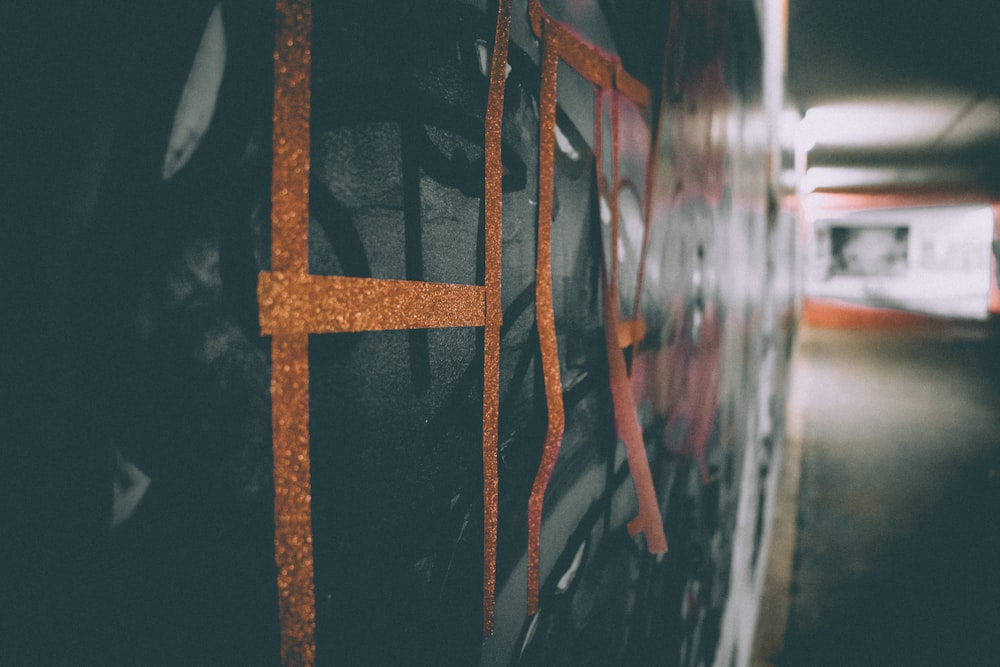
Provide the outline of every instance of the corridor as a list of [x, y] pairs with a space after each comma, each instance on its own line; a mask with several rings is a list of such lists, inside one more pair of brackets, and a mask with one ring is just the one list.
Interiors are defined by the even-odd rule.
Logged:
[[[785, 480], [793, 485], [798, 475], [798, 496], [785, 492], [777, 521], [794, 520], [794, 527], [778, 525], [773, 551], [775, 568], [786, 567], [765, 595], [763, 618], [780, 617], [762, 624], [762, 664], [786, 667], [889, 665], [965, 666], [1000, 665], [1000, 415], [997, 410], [1000, 357], [985, 330], [959, 326], [941, 326], [920, 330], [861, 330], [805, 328], [800, 331], [790, 418], [791, 441]], [[785, 641], [768, 639], [768, 627]]]

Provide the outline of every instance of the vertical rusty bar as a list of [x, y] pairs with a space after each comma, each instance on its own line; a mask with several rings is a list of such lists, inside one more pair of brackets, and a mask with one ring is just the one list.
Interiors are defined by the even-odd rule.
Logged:
[[311, 509], [309, 440], [308, 335], [281, 335], [272, 339], [272, 382], [275, 518], [275, 558], [278, 570], [279, 611], [282, 665], [286, 667], [312, 667], [315, 656], [315, 615]]
[[[315, 613], [311, 509], [308, 334], [275, 335], [272, 340], [272, 401], [275, 513], [275, 558], [278, 570], [279, 613], [282, 664], [287, 667], [311, 667], [315, 662]], [[311, 7], [309, 0], [277, 0], [274, 66], [273, 159], [272, 184], [272, 270], [308, 274], [309, 122], [310, 117]]]
[[[620, 188], [619, 177], [620, 150], [619, 145], [620, 99], [614, 90], [605, 93], [611, 96], [612, 183], [609, 187], [602, 174], [603, 145], [599, 144], [603, 119], [603, 106], [601, 94], [595, 95], [595, 154], [598, 172], [597, 182], [601, 197], [610, 199], [611, 219], [611, 240], [610, 259], [602, 265], [602, 306], [612, 399], [616, 432], [625, 445], [628, 466], [637, 494], [639, 513], [627, 525], [630, 536], [642, 531], [645, 535], [649, 552], [659, 554], [667, 552], [667, 544], [661, 515], [644, 445], [642, 430], [638, 422], [635, 401], [618, 333], [620, 321], [619, 293], [617, 275], [618, 266], [617, 257]], [[638, 303], [633, 317], [639, 318]]]
[[[601, 283], [602, 287], [602, 307], [609, 372], [616, 433], [625, 445], [627, 461], [637, 496], [640, 512], [627, 525], [630, 536], [642, 531], [645, 535], [649, 553], [667, 553], [667, 543], [662, 520], [644, 446], [644, 441], [636, 410], [636, 405], [619, 337], [620, 313], [617, 251], [620, 219], [619, 203], [620, 195], [620, 96], [616, 90], [603, 91], [599, 87], [595, 93], [595, 159], [597, 166], [597, 181], [600, 197], [607, 199], [611, 214], [610, 259], [602, 261]], [[609, 186], [603, 175], [603, 95], [610, 95], [610, 115], [612, 159], [612, 182]], [[639, 302], [637, 297], [633, 318], [640, 318]], [[643, 244], [645, 256], [645, 237]]]
[[272, 202], [272, 240], [271, 271], [308, 273], [308, 210], [310, 154], [309, 122], [310, 118], [311, 40], [311, 0], [276, 0], [276, 31], [274, 61], [274, 78]]
[[490, 83], [485, 124], [485, 303], [483, 421], [482, 448], [483, 470], [484, 531], [483, 616], [483, 630], [485, 637], [492, 633], [494, 616], [498, 509], [498, 479], [497, 460], [499, 393], [500, 330], [502, 322], [501, 284], [502, 272], [502, 123], [511, 10], [512, 0], [501, 0], [499, 4], [490, 73]]
[[535, 614], [538, 608], [540, 532], [544, 494], [560, 448], [564, 426], [564, 411], [554, 316], [551, 258], [551, 229], [553, 220], [555, 125], [556, 121], [558, 46], [551, 32], [546, 30], [547, 22], [543, 22], [541, 80], [540, 97], [538, 243], [536, 271], [536, 319], [541, 351], [542, 367], [548, 415], [548, 426], [541, 461], [529, 498], [528, 531], [528, 614]]

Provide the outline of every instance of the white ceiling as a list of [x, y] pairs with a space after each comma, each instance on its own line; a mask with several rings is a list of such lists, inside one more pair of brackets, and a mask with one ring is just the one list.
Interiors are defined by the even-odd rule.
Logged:
[[789, 0], [789, 45], [788, 86], [791, 103], [805, 115], [798, 132], [799, 149], [808, 149], [806, 189], [931, 185], [948, 188], [1000, 190], [1000, 38], [1000, 2], [993, 0], [952, 0], [948, 3], [889, 0], [842, 0], [834, 4], [823, 0]]
[[813, 146], [850, 150], [891, 150], [936, 149], [954, 150], [968, 148], [986, 141], [1000, 139], [1000, 99], [994, 96], [985, 97], [955, 90], [950, 91], [942, 89], [890, 96], [849, 99], [808, 108], [803, 119], [802, 132], [805, 140]]

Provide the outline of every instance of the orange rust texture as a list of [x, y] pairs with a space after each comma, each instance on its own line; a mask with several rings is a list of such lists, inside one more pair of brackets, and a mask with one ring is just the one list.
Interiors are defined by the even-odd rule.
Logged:
[[[598, 185], [611, 210], [611, 245], [607, 253], [611, 265], [602, 271], [604, 323], [616, 431], [625, 444], [626, 455], [639, 503], [639, 513], [628, 525], [630, 534], [645, 532], [647, 547], [651, 553], [666, 553], [667, 541], [653, 483], [624, 357], [619, 340], [620, 328], [632, 334], [626, 338], [633, 344], [634, 334], [642, 329], [641, 314], [636, 310], [631, 324], [623, 328], [618, 306], [618, 262], [617, 255], [619, 216], [618, 135], [620, 120], [620, 95], [624, 95], [641, 106], [649, 106], [650, 90], [624, 72], [619, 59], [585, 42], [569, 29], [551, 18], [536, 0], [532, 0], [529, 11], [533, 28], [543, 44], [542, 84], [540, 110], [541, 142], [550, 144], [555, 122], [556, 63], [560, 58], [595, 85], [594, 148]], [[537, 611], [538, 561], [538, 545], [541, 520], [541, 499], [554, 459], [550, 462], [547, 444], [529, 505], [528, 574], [528, 612]], [[551, 212], [543, 216], [545, 197], [551, 198], [552, 178], [545, 171], [547, 158], [551, 169], [551, 149], [542, 148], [539, 172], [539, 263], [543, 253], [542, 221], [551, 217]], [[611, 107], [612, 153], [612, 183], [609, 190], [603, 171], [603, 140], [602, 136], [604, 96], [609, 96]], [[538, 276], [539, 295], [535, 298], [541, 303], [542, 275]], [[546, 401], [551, 401], [548, 379], [546, 374]], [[559, 405], [560, 435], [562, 427], [562, 406], [560, 397]], [[550, 68], [552, 81], [547, 83], [546, 68]], [[552, 303], [550, 290], [546, 298]], [[539, 337], [543, 325], [539, 320]]]
[[641, 106], [648, 106], [650, 102], [650, 93], [648, 88], [625, 71], [619, 57], [586, 42], [569, 28], [555, 20], [545, 11], [538, 0], [531, 0], [529, 14], [534, 32], [539, 36], [546, 32], [558, 53], [559, 59], [572, 67], [589, 81], [604, 90], [616, 89]]
[[[633, 536], [639, 532], [645, 533], [648, 552], [658, 554], [667, 553], [667, 543], [655, 490], [645, 451], [642, 430], [638, 422], [631, 383], [628, 377], [624, 357], [616, 335], [617, 306], [606, 290], [603, 302], [605, 337], [616, 431], [625, 444], [627, 460], [638, 498], [639, 512], [628, 524], [629, 534]], [[603, 283], [606, 288], [608, 284], [606, 275]]]
[[501, 298], [502, 168], [500, 148], [511, 0], [502, 0], [499, 7], [486, 122], [486, 277], [484, 286], [310, 275], [308, 264], [308, 217], [311, 11], [309, 0], [277, 0], [272, 196], [272, 271], [260, 274], [257, 289], [262, 333], [272, 336], [272, 392], [275, 499], [275, 550], [278, 573], [282, 665], [309, 666], [315, 662], [315, 621], [309, 461], [308, 334], [439, 327], [485, 326], [483, 432], [484, 518], [484, 634], [493, 632], [498, 493], [497, 450], [499, 387], [499, 343], [502, 314]]
[[310, 156], [309, 122], [311, 102], [310, 87], [311, 65], [311, 5], [309, 0], [277, 0], [276, 47], [274, 57], [273, 163], [272, 184], [272, 245], [271, 268], [276, 271], [308, 272], [308, 199]]
[[499, 3], [490, 74], [490, 82], [485, 123], [485, 305], [483, 427], [482, 439], [484, 524], [483, 627], [484, 637], [492, 633], [494, 616], [498, 512], [498, 481], [497, 458], [499, 395], [500, 330], [502, 322], [501, 284], [502, 210], [502, 122], [512, 0], [503, 0]]
[[304, 335], [275, 336], [272, 342], [272, 378], [275, 520], [275, 558], [278, 569], [279, 615], [281, 627], [281, 653], [283, 666], [313, 666], [315, 653], [315, 614], [313, 572], [309, 440], [308, 336]]
[[615, 70], [615, 89], [641, 106], [648, 107], [651, 102], [651, 97], [649, 89], [640, 81], [634, 78], [625, 71], [619, 59], [616, 63]]
[[422, 282], [271, 272], [259, 275], [258, 288], [261, 327], [264, 334], [327, 333], [428, 328], [433, 327], [468, 327], [484, 325], [484, 288], [476, 285], [458, 285]]
[[[618, 301], [617, 256], [619, 218], [619, 129], [620, 115], [619, 98], [615, 91], [610, 91], [611, 100], [612, 162], [612, 184], [609, 192], [603, 173], [603, 142], [595, 140], [595, 160], [598, 171], [598, 187], [603, 198], [607, 198], [612, 215], [610, 275], [607, 266], [602, 272], [604, 326], [616, 433], [625, 444], [627, 460], [638, 500], [639, 514], [627, 525], [631, 536], [641, 531], [645, 534], [649, 552], [658, 554], [667, 552], [667, 544], [656, 494], [645, 450], [642, 430], [638, 422], [635, 399], [621, 348], [640, 342], [634, 339], [638, 329], [643, 329], [641, 315], [637, 310], [626, 328], [621, 321]], [[595, 137], [600, 138], [603, 121], [603, 106], [599, 93], [595, 105]], [[623, 341], [621, 334], [624, 327], [633, 335]]]
[[[275, 513], [275, 543], [282, 664], [288, 667], [309, 667], [315, 664], [315, 603], [314, 596], [308, 413], [309, 405], [308, 337], [304, 332], [273, 337], [272, 344], [272, 401]], [[276, 0], [276, 21], [272, 195], [272, 269], [304, 274], [308, 271], [308, 213], [311, 7], [308, 0]]]
[[[555, 120], [557, 63], [561, 59], [595, 85], [595, 148], [598, 182], [604, 196], [608, 190], [602, 168], [603, 96], [610, 95], [612, 139], [612, 180], [609, 205], [611, 210], [610, 276], [603, 272], [605, 326], [616, 428], [626, 445], [627, 457], [639, 501], [639, 515], [629, 523], [630, 533], [645, 532], [650, 553], [665, 553], [667, 546], [658, 505], [619, 339], [623, 332], [630, 345], [643, 327], [637, 299], [633, 322], [623, 327], [618, 310], [617, 245], [619, 221], [619, 154], [620, 96], [624, 95], [641, 106], [650, 106], [649, 89], [625, 72], [619, 59], [587, 43], [565, 26], [553, 20], [536, 0], [532, 0], [529, 11], [533, 29], [543, 44], [540, 114], [539, 241], [536, 283], [536, 305], [549, 417], [549, 427], [542, 459], [529, 502], [528, 580], [528, 610], [530, 615], [537, 611], [540, 529], [544, 491], [556, 459], [564, 421], [554, 327], [549, 333], [547, 318], [552, 317], [551, 268], [550, 264], [553, 139]], [[554, 361], [548, 369], [544, 366], [547, 352]], [[642, 265], [637, 289], [641, 289]], [[646, 230], [649, 225], [647, 200]]]
[[539, 546], [544, 494], [556, 460], [563, 435], [564, 411], [554, 317], [551, 263], [551, 228], [554, 209], [554, 160], [556, 104], [556, 74], [559, 56], [553, 35], [547, 31], [547, 24], [543, 26], [540, 104], [538, 242], [536, 270], [536, 320], [540, 343], [542, 368], [548, 416], [548, 424], [543, 452], [529, 499], [528, 580], [528, 614], [535, 614], [538, 608], [539, 572]]
[[618, 342], [621, 349], [625, 349], [636, 345], [645, 339], [647, 330], [644, 318], [640, 316], [617, 322], [617, 330]]

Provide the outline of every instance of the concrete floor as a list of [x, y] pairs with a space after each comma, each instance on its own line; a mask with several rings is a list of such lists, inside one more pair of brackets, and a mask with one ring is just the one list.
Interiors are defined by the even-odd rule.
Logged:
[[892, 665], [970, 667], [1000, 664], [1000, 347], [976, 327], [944, 327], [930, 330], [860, 331], [803, 328], [800, 332], [790, 405], [789, 446], [778, 502], [770, 571], [764, 595], [755, 665], [781, 667]]

